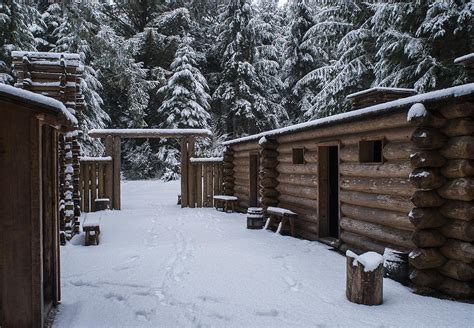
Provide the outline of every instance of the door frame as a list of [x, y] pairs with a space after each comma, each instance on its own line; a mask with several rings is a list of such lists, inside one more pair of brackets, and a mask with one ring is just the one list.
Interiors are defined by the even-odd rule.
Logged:
[[[318, 206], [317, 210], [318, 226], [318, 238], [335, 238], [329, 236], [329, 194], [326, 190], [322, 190], [322, 185], [321, 181], [322, 175], [321, 173], [325, 166], [329, 169], [329, 158], [326, 159], [325, 165], [322, 165], [321, 157], [322, 151], [321, 153], [322, 148], [337, 147], [338, 153], [338, 159], [337, 163], [338, 171], [338, 195], [340, 195], [341, 176], [340, 173], [340, 154], [341, 142], [338, 140], [317, 143], [318, 151]], [[339, 241], [341, 232], [340, 227], [341, 211], [340, 200], [340, 196], [338, 199], [338, 237], [335, 239]], [[326, 208], [326, 218], [324, 218], [326, 221], [326, 226], [323, 232], [323, 225], [321, 224], [323, 220], [321, 210], [321, 208]], [[326, 185], [324, 189], [329, 188]], [[324, 197], [324, 203], [322, 202]]]

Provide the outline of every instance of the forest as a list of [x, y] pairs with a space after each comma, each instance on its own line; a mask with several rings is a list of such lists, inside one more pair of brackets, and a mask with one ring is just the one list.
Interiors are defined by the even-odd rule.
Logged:
[[[18, 50], [79, 53], [84, 65], [84, 78], [82, 86], [86, 107], [81, 118], [83, 148], [85, 155], [99, 155], [103, 149], [100, 143], [87, 138], [87, 131], [94, 128], [207, 128], [213, 132], [213, 140], [202, 140], [198, 145], [200, 155], [219, 155], [222, 151], [220, 144], [225, 140], [351, 110], [348, 94], [375, 86], [405, 87], [421, 92], [462, 84], [464, 77], [463, 69], [453, 63], [454, 58], [474, 52], [474, 2], [469, 0], [360, 1], [356, 0], [290, 0], [286, 2], [274, 0], [194, 0], [86, 1], [35, 1], [3, 0], [0, 4], [0, 83], [15, 84], [15, 76], [11, 61], [11, 51]], [[166, 180], [179, 178], [179, 145], [174, 140], [127, 140], [124, 145], [123, 170], [127, 178], [162, 178]]]

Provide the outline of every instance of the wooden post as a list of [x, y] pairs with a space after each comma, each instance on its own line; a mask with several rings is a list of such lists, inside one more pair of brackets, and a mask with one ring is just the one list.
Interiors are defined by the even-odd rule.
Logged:
[[207, 196], [208, 192], [208, 171], [207, 169], [208, 165], [204, 164], [202, 165], [203, 181], [203, 202], [203, 206], [205, 207], [209, 207]]
[[199, 208], [203, 207], [203, 203], [202, 184], [202, 169], [203, 165], [201, 163], [197, 163], [196, 166], [196, 171], [197, 184], [196, 188], [197, 194], [197, 207]]
[[[105, 169], [105, 195], [110, 201], [110, 207], [113, 208], [113, 162], [111, 163], [107, 163]], [[105, 156], [109, 156], [113, 158], [113, 137], [109, 135], [105, 138]]]
[[114, 174], [113, 183], [113, 209], [120, 210], [121, 208], [121, 189], [120, 191], [121, 186], [120, 181], [121, 183], [121, 171], [120, 173], [121, 165], [121, 137], [116, 135], [113, 139], [113, 176]]
[[182, 136], [181, 141], [181, 208], [188, 207], [188, 157], [187, 142], [187, 138]]
[[105, 189], [104, 180], [104, 168], [106, 164], [107, 163], [103, 163], [99, 162], [98, 165], [98, 198], [104, 198], [104, 187]]
[[84, 203], [84, 209], [83, 207], [84, 212], [90, 212], [90, 199], [89, 195], [90, 185], [90, 173], [89, 175], [90, 169], [90, 164], [86, 163], [83, 168], [84, 168], [84, 171], [82, 172], [84, 181], [84, 193], [83, 197]]
[[97, 163], [93, 162], [89, 164], [91, 169], [90, 175], [91, 185], [91, 211], [94, 212], [96, 211], [95, 202], [95, 201], [97, 197]]
[[214, 207], [213, 202], [212, 191], [213, 193], [212, 187], [213, 189], [212, 180], [212, 164], [208, 164], [207, 167], [207, 191], [206, 196], [207, 202], [209, 207]]
[[189, 205], [190, 209], [195, 207], [196, 200], [196, 174], [195, 170], [196, 170], [195, 166], [191, 164], [189, 159], [195, 155], [195, 141], [194, 137], [188, 137], [188, 159], [187, 163], [188, 167], [188, 181], [189, 201]]
[[348, 250], [346, 254], [347, 259], [346, 282], [346, 296], [348, 300], [354, 303], [366, 305], [380, 305], [383, 301], [383, 256], [374, 252], [368, 252], [359, 256]]

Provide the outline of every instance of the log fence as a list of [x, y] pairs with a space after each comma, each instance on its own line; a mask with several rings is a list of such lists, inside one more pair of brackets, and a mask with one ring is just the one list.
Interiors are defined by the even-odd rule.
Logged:
[[190, 195], [190, 199], [195, 203], [189, 203], [190, 207], [214, 207], [214, 195], [220, 195], [224, 194], [223, 173], [223, 158], [194, 158], [190, 158], [190, 168], [193, 172], [194, 180], [189, 183], [194, 187], [189, 189], [193, 191], [193, 195]]
[[105, 157], [83, 157], [80, 159], [81, 171], [80, 189], [81, 199], [81, 207], [84, 212], [96, 212], [95, 200], [107, 198], [112, 201], [112, 195], [111, 193], [113, 181], [112, 171], [111, 168], [113, 164], [112, 157], [107, 156]]

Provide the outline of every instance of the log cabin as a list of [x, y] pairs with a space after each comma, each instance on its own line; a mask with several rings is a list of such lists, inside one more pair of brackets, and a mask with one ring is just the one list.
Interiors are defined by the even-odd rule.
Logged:
[[[374, 251], [383, 254], [387, 248], [406, 255], [411, 282], [420, 290], [432, 290], [458, 298], [474, 298], [474, 82], [462, 85], [417, 95], [414, 90], [395, 88], [374, 88], [349, 95], [355, 108], [349, 112], [227, 141], [224, 156], [224, 189], [226, 194], [238, 196], [241, 212], [252, 206], [277, 206], [297, 213], [296, 235], [301, 238], [321, 241], [343, 251], [350, 249], [357, 252]], [[465, 56], [458, 62], [472, 69], [473, 56]]]
[[42, 327], [50, 309], [60, 301], [59, 260], [58, 178], [58, 135], [77, 125], [77, 120], [61, 102], [32, 92], [0, 84], [0, 264], [0, 327]]

